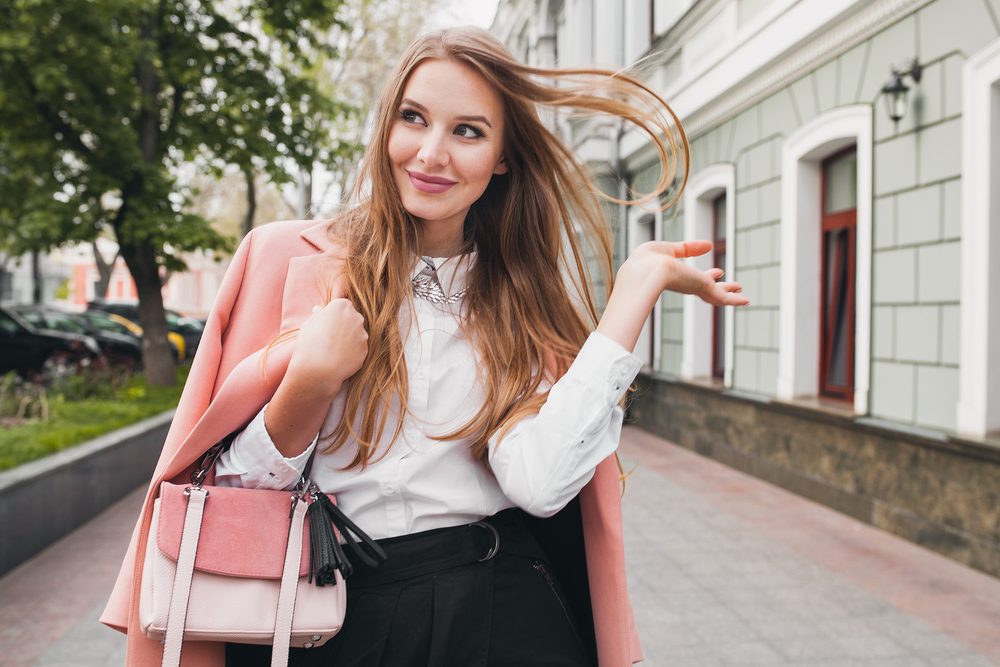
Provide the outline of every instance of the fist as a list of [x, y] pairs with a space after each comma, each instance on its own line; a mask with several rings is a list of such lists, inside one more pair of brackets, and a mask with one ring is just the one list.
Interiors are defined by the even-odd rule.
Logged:
[[299, 329], [288, 371], [295, 374], [299, 381], [307, 382], [311, 386], [334, 393], [344, 381], [357, 372], [363, 364], [368, 352], [367, 336], [364, 319], [347, 299], [335, 298], [324, 307], [318, 307]]

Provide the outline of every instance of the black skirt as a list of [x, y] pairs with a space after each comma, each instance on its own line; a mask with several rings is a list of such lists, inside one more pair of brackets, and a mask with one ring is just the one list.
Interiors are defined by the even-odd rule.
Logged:
[[[341, 631], [322, 647], [290, 649], [289, 664], [295, 667], [450, 667], [587, 667], [595, 664], [591, 628], [580, 628], [554, 569], [541, 546], [521, 520], [519, 511], [507, 510], [476, 524], [434, 530], [378, 541], [389, 557], [378, 569], [357, 568], [349, 580], [345, 624]], [[270, 663], [270, 646], [226, 644], [226, 667], [267, 667]]]

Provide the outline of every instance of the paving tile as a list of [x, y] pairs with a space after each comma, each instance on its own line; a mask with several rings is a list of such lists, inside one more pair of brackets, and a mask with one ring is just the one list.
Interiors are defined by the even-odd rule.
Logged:
[[[680, 571], [698, 586], [670, 597], [637, 594], [634, 605], [647, 663], [653, 665], [797, 665], [813, 667], [925, 667], [947, 665], [981, 667], [998, 664], [969, 645], [990, 649], [997, 644], [984, 637], [983, 622], [1000, 611], [1000, 600], [990, 607], [966, 580], [968, 569], [836, 513], [633, 428], [626, 427], [620, 452], [629, 458], [626, 469], [639, 465], [630, 480], [623, 501], [626, 537], [634, 527], [629, 518], [634, 506], [648, 521], [650, 508], [672, 507], [666, 522], [672, 534], [683, 535], [684, 546], [677, 549], [666, 543], [662, 552], [673, 582]], [[639, 591], [651, 577], [648, 568], [656, 566], [642, 553], [635, 563], [625, 547], [631, 589]], [[950, 580], [969, 607], [960, 623], [953, 617], [962, 610], [956, 600], [940, 600]], [[668, 632], [659, 633], [654, 607], [659, 604], [670, 610]], [[995, 594], [1000, 589], [992, 578], [976, 574], [976, 581]], [[937, 605], [948, 609], [948, 615], [921, 611]], [[677, 628], [692, 627], [695, 638]], [[683, 511], [675, 505], [684, 496]], [[1000, 645], [994, 657], [1000, 659]]]
[[[994, 620], [1000, 617], [1000, 582], [657, 438], [626, 427], [621, 450], [628, 468], [638, 466], [628, 481], [623, 503], [624, 536], [629, 588], [646, 659], [642, 667], [996, 667], [1000, 662], [1000, 645]], [[138, 509], [125, 504], [81, 530], [0, 581], [0, 664], [22, 667], [121, 667], [124, 663], [125, 637], [97, 623]], [[80, 600], [65, 599], [74, 578], [89, 582]], [[51, 613], [49, 618], [16, 613], [25, 600]]]

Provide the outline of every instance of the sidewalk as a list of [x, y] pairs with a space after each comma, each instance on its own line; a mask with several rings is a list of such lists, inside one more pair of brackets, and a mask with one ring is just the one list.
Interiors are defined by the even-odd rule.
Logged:
[[[1000, 663], [1000, 581], [635, 429], [625, 428], [621, 452], [626, 469], [636, 468], [627, 481], [623, 505], [629, 583], [646, 658], [644, 667], [706, 667], [734, 665], [852, 667], [994, 667]], [[142, 497], [139, 489], [99, 517], [0, 579], [0, 664], [9, 667], [118, 667], [124, 664], [124, 637], [96, 622], [118, 570]]]

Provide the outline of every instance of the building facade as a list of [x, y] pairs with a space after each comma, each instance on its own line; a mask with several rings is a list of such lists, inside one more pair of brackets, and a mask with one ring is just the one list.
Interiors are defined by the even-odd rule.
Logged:
[[[711, 239], [716, 249], [692, 262], [703, 268], [718, 266], [743, 286], [752, 303], [747, 309], [713, 309], [688, 296], [664, 295], [636, 351], [649, 363], [631, 410], [640, 426], [1000, 576], [1000, 232], [1000, 139], [1000, 0], [502, 0], [492, 30], [527, 64], [627, 66], [673, 106], [690, 140], [690, 176], [679, 205], [662, 212], [627, 206], [613, 212], [621, 250], [648, 240]], [[660, 167], [637, 134], [599, 120], [558, 126], [607, 192], [618, 193], [614, 172], [638, 191], [658, 178]]]
[[[73, 310], [83, 310], [97, 297], [96, 286], [100, 278], [91, 243], [82, 243], [39, 254], [42, 298], [42, 303], [54, 303]], [[207, 317], [230, 262], [227, 258], [219, 259], [210, 251], [193, 251], [183, 256], [188, 268], [185, 272], [172, 273], [163, 285], [162, 292], [165, 308], [192, 317]], [[0, 258], [0, 303], [19, 304], [33, 303], [34, 281], [31, 255], [18, 258]], [[139, 300], [134, 282], [124, 260], [117, 255], [118, 246], [114, 241], [101, 237], [97, 241], [103, 257], [116, 257], [105, 299], [112, 302], [134, 303]]]

